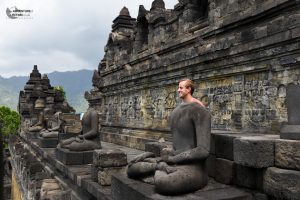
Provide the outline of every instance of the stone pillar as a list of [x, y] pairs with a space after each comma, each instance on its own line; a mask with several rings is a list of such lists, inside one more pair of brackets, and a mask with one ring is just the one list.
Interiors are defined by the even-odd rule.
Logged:
[[125, 170], [127, 163], [127, 156], [125, 153], [118, 149], [110, 150], [104, 149], [106, 150], [103, 149], [99, 150], [94, 150], [93, 156], [92, 173], [92, 177], [94, 181], [99, 183], [99, 184], [104, 186], [107, 185], [111, 185], [111, 176], [120, 173], [124, 173], [127, 171]]

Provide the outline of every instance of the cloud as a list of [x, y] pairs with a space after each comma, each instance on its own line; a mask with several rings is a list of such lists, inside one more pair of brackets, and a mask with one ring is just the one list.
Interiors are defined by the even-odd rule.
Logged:
[[[97, 69], [98, 64], [104, 54], [104, 48], [111, 28], [112, 22], [118, 15], [124, 5], [128, 8], [132, 17], [136, 18], [140, 3], [144, 5], [146, 9], [150, 9], [152, 1], [148, 0], [142, 0], [136, 1], [130, 0], [126, 1], [122, 0], [105, 1], [93, 0], [88, 1], [76, 0], [41, 0], [2, 0], [0, 3], [0, 34], [0, 75], [6, 77], [14, 75], [27, 75], [31, 72], [33, 65], [37, 64], [42, 74], [54, 71], [69, 71], [81, 69]], [[33, 10], [32, 19], [7, 19], [5, 9], [15, 6], [19, 9], [28, 9]], [[172, 8], [179, 1], [175, 0], [165, 0], [166, 8]]]

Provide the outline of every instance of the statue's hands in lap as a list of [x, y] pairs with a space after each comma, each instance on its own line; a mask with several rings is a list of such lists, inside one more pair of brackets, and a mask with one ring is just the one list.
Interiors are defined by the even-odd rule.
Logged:
[[84, 136], [82, 135], [78, 135], [78, 138], [83, 139], [84, 139]]
[[[130, 166], [135, 163], [143, 161], [148, 162], [151, 160], [149, 159], [148, 160], [148, 161], [144, 159], [149, 158], [154, 158], [156, 156], [151, 152], [145, 152], [137, 156], [130, 161], [128, 165]], [[152, 160], [151, 161], [152, 163]]]
[[168, 174], [172, 173], [176, 171], [177, 171], [175, 167], [170, 166], [165, 162], [159, 162], [157, 166], [157, 169], [163, 171], [164, 171]]
[[83, 135], [80, 135], [76, 137], [75, 140], [77, 142], [82, 143], [84, 140], [85, 139]]

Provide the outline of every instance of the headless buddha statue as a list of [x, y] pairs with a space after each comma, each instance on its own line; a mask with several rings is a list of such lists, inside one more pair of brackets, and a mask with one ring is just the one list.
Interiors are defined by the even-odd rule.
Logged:
[[91, 108], [83, 115], [82, 122], [82, 132], [79, 136], [70, 138], [66, 140], [61, 141], [58, 145], [58, 147], [68, 149], [71, 151], [86, 151], [90, 150], [99, 149], [101, 148], [101, 145], [98, 131], [99, 117], [97, 111], [96, 111]]
[[154, 183], [157, 191], [163, 194], [173, 195], [195, 191], [205, 186], [208, 181], [208, 175], [205, 168], [205, 161], [209, 154], [210, 142], [210, 113], [203, 107], [196, 103], [183, 103], [174, 110], [171, 115], [171, 129], [173, 136], [173, 149], [163, 149], [162, 153], [162, 157], [154, 158], [154, 154], [150, 152], [146, 152], [133, 159], [129, 164], [127, 173], [129, 178], [142, 179], [154, 176]]
[[38, 117], [38, 121], [27, 129], [29, 130], [27, 131], [32, 132], [39, 132], [43, 129], [45, 128], [45, 124], [44, 113], [45, 112], [41, 111]]
[[[46, 138], [54, 138], [58, 137], [58, 135], [61, 123], [62, 123], [60, 119], [59, 118], [59, 114], [62, 112], [56, 112], [53, 116], [53, 118], [51, 120], [51, 125], [50, 123], [51, 128], [41, 130], [40, 135], [41, 137]], [[48, 120], [50, 120], [49, 118]]]

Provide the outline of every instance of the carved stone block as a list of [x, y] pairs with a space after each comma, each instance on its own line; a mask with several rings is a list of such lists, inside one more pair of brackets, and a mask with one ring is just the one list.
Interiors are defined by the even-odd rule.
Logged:
[[280, 137], [281, 139], [296, 140], [300, 140], [300, 125], [285, 125], [281, 128], [280, 133]]
[[273, 197], [276, 199], [300, 199], [300, 171], [282, 169], [274, 167], [269, 167], [266, 171], [264, 175], [264, 182], [263, 184], [264, 192]]
[[241, 137], [233, 134], [215, 134], [214, 141], [215, 139], [215, 151], [216, 157], [221, 158], [227, 159], [229, 160], [233, 160], [234, 156], [233, 155], [233, 140], [238, 137]]
[[274, 166], [274, 140], [263, 137], [255, 136], [251, 136], [253, 137], [246, 137], [238, 138], [234, 140], [234, 162], [238, 164], [250, 167], [259, 168], [269, 167], [270, 166]]
[[291, 169], [300, 170], [300, 141], [290, 140], [276, 140], [275, 143], [275, 166], [277, 166], [281, 168]]
[[81, 152], [70, 151], [67, 149], [57, 148], [56, 151], [56, 155], [58, 160], [64, 164], [67, 165], [74, 165], [91, 164], [93, 161], [93, 151], [79, 151]]
[[56, 147], [58, 143], [58, 138], [48, 138], [38, 137], [39, 141], [39, 144], [41, 148], [56, 148]]
[[126, 166], [127, 164], [127, 156], [125, 153], [118, 149], [108, 150], [101, 149], [99, 150], [94, 150], [93, 155], [93, 165], [99, 167], [103, 168], [108, 167], [117, 167]]
[[209, 176], [215, 178], [216, 164], [216, 156], [212, 154], [210, 154], [206, 161], [206, 165], [207, 171]]
[[111, 185], [112, 175], [123, 174], [127, 173], [126, 172], [126, 167], [111, 167], [107, 168], [103, 168], [98, 171], [98, 182], [99, 184], [104, 186]]
[[227, 184], [231, 184], [233, 180], [234, 174], [234, 162], [230, 160], [220, 158], [216, 158], [215, 167], [216, 165], [215, 176], [215, 180], [216, 180], [221, 183]]
[[252, 189], [256, 189], [260, 190], [262, 189], [263, 181], [263, 176], [264, 168], [258, 168], [248, 167], [236, 164], [235, 163], [234, 170], [234, 176], [233, 183], [239, 186], [248, 188]]

